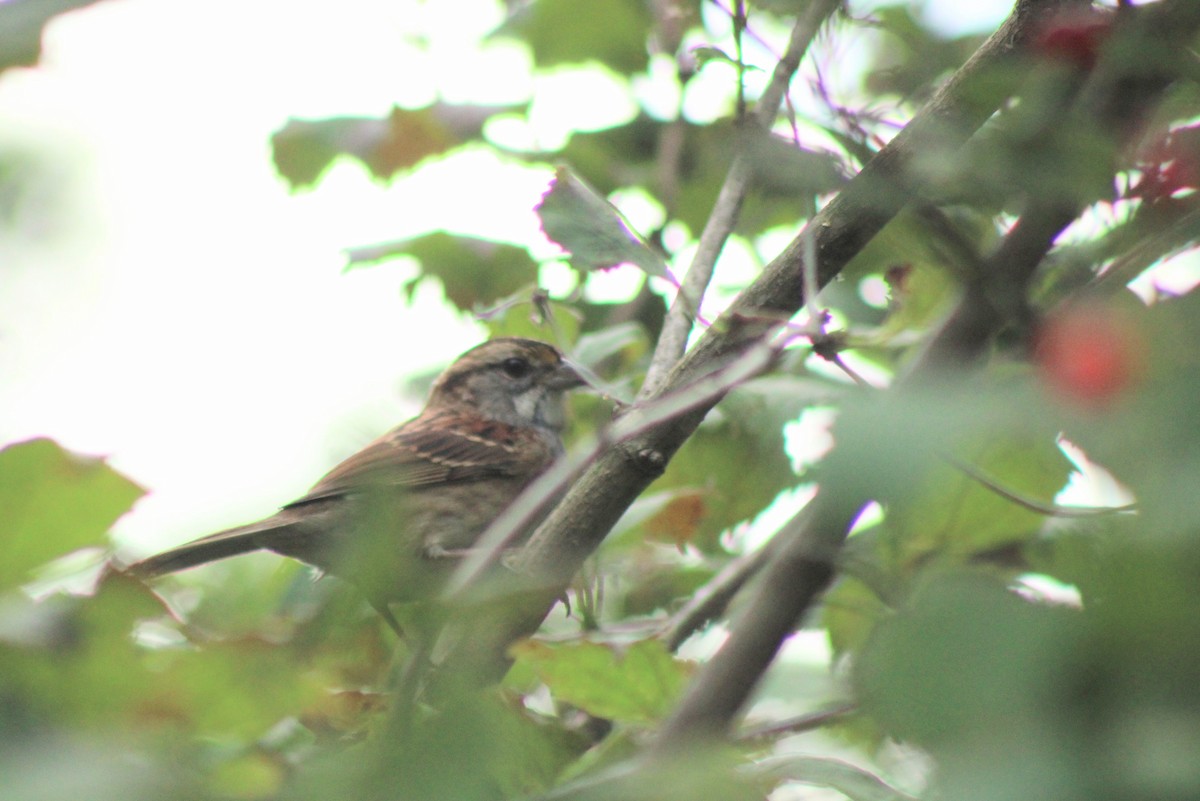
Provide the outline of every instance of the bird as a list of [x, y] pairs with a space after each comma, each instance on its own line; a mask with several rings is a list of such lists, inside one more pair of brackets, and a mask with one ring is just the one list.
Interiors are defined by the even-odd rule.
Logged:
[[143, 581], [248, 552], [268, 550], [303, 562], [355, 584], [392, 629], [402, 634], [388, 604], [432, 598], [455, 565], [519, 492], [563, 454], [562, 431], [566, 423], [565, 393], [588, 383], [553, 345], [530, 339], [507, 337], [489, 340], [462, 353], [433, 383], [426, 405], [416, 417], [392, 429], [334, 467], [303, 496], [261, 520], [196, 539], [129, 565], [124, 571]]

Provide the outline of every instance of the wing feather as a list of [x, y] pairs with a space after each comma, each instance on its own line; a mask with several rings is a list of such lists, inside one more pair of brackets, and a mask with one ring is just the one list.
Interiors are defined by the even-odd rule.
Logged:
[[453, 412], [442, 412], [419, 417], [387, 433], [335, 467], [304, 496], [283, 508], [288, 508], [377, 486], [384, 486], [417, 489], [425, 486], [475, 481], [494, 476], [531, 474], [545, 467], [556, 456], [555, 449], [533, 430], [490, 421], [482, 426], [478, 418], [469, 418]]

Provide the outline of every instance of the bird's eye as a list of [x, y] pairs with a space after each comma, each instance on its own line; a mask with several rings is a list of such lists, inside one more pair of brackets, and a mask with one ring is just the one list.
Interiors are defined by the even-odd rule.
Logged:
[[505, 360], [501, 363], [501, 368], [510, 378], [519, 379], [527, 376], [533, 368], [525, 358], [513, 357]]

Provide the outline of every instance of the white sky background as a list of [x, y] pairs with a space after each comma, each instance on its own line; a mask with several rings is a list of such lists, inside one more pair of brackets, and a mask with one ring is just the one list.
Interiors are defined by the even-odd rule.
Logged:
[[[503, 164], [477, 150], [422, 169], [414, 176], [384, 187], [353, 163], [338, 164], [315, 190], [292, 196], [270, 163], [269, 138], [290, 117], [385, 114], [393, 103], [413, 107], [441, 98], [453, 102], [523, 101], [532, 90], [524, 51], [510, 43], [475, 51], [476, 38], [500, 22], [500, 10], [488, 0], [441, 0], [426, 3], [347, 0], [331, 6], [270, 0], [111, 0], [59, 18], [48, 28], [41, 67], [0, 74], [0, 151], [30, 151], [52, 180], [39, 213], [0, 233], [0, 443], [48, 435], [72, 450], [103, 455], [152, 492], [117, 528], [141, 552], [262, 516], [303, 491], [336, 461], [416, 411], [417, 401], [403, 395], [405, 376], [438, 368], [482, 337], [482, 329], [442, 305], [438, 288], [425, 287], [412, 307], [404, 303], [399, 289], [414, 271], [401, 261], [344, 273], [343, 248], [445, 228], [519, 242], [541, 242], [532, 208], [546, 185], [549, 171]], [[535, 134], [551, 139], [576, 126], [619, 123], [632, 109], [598, 107], [595, 93], [538, 105]], [[946, 31], [987, 30], [1008, 12], [1008, 0], [936, 1], [926, 11]], [[414, 32], [432, 35], [427, 53], [405, 42]]]

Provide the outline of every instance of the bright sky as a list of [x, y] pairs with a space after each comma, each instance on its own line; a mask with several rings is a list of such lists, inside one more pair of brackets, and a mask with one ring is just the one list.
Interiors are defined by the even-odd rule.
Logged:
[[[417, 409], [403, 393], [405, 376], [439, 367], [483, 335], [474, 324], [442, 307], [439, 290], [426, 288], [409, 307], [399, 291], [413, 267], [398, 262], [343, 274], [342, 249], [446, 227], [519, 242], [541, 241], [531, 209], [548, 182], [549, 171], [499, 162], [482, 151], [462, 154], [387, 188], [353, 165], [341, 163], [314, 192], [291, 196], [270, 163], [269, 136], [289, 118], [384, 114], [393, 103], [417, 107], [440, 96], [452, 102], [520, 100], [539, 90], [531, 124], [548, 140], [571, 129], [619, 123], [633, 109], [597, 101], [607, 92], [603, 78], [586, 97], [554, 93], [562, 78], [530, 79], [526, 55], [514, 44], [498, 43], [476, 51], [475, 40], [500, 21], [499, 5], [485, 0], [412, 1], [342, 0], [333, 14], [328, 5], [268, 0], [110, 0], [57, 19], [48, 30], [42, 66], [0, 75], [0, 155], [28, 152], [39, 170], [38, 192], [46, 195], [0, 239], [0, 444], [45, 434], [78, 451], [103, 455], [153, 492], [117, 528], [140, 552], [258, 517], [303, 491], [332, 464]], [[985, 30], [1007, 13], [1008, 0], [966, 3], [938, 0], [926, 6], [953, 30]], [[431, 35], [428, 51], [409, 44], [414, 33]]]

